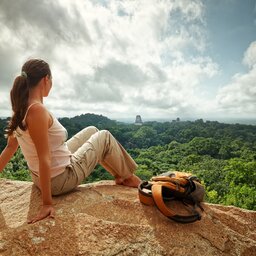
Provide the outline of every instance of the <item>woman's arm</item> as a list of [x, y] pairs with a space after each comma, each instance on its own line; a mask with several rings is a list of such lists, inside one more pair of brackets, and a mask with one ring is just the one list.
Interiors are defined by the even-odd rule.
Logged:
[[18, 146], [18, 143], [16, 138], [13, 135], [8, 137], [7, 144], [5, 148], [2, 152], [0, 156], [0, 172], [2, 172], [5, 167], [12, 157], [17, 150]]
[[29, 222], [33, 223], [49, 216], [53, 217], [54, 211], [52, 204], [51, 184], [50, 161], [50, 151], [48, 137], [48, 129], [50, 125], [51, 121], [50, 115], [43, 105], [36, 104], [31, 108], [28, 114], [26, 121], [30, 135], [35, 145], [38, 157], [39, 163], [39, 174], [40, 186], [42, 198], [42, 207], [38, 215]]

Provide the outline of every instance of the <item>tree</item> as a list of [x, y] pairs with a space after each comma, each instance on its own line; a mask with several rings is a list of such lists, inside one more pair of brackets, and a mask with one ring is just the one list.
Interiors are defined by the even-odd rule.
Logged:
[[29, 172], [27, 164], [22, 154], [20, 149], [19, 148], [13, 157], [2, 172], [0, 173], [0, 177], [9, 179], [27, 181], [31, 181], [31, 179], [30, 172]]

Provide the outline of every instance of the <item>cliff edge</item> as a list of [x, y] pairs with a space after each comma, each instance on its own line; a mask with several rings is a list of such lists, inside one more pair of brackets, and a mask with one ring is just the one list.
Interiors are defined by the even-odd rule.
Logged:
[[55, 219], [48, 219], [32, 224], [27, 224], [27, 219], [35, 215], [41, 203], [39, 190], [29, 182], [13, 181], [0, 179], [0, 255], [6, 256], [15, 255], [55, 255], [133, 255], [154, 255], [194, 255], [240, 255], [245, 256], [256, 255], [256, 212], [237, 208], [218, 205], [204, 204], [205, 211], [202, 220], [191, 224], [180, 224], [170, 220], [161, 215], [156, 208], [142, 205], [138, 200], [137, 189], [114, 185], [113, 181], [105, 181], [79, 186], [74, 192], [54, 198], [56, 213]]

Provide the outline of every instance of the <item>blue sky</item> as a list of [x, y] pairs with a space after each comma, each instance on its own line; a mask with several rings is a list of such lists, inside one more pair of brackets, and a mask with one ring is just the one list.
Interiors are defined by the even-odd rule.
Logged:
[[11, 112], [9, 94], [13, 80], [20, 72], [21, 65], [29, 58], [42, 58], [49, 62], [53, 73], [54, 85], [49, 97], [45, 99], [45, 105], [57, 116], [73, 116], [85, 113], [102, 114], [114, 119], [133, 118], [138, 114], [147, 119], [163, 118], [172, 119], [178, 116], [182, 119], [195, 118], [215, 119], [222, 118], [255, 118], [256, 106], [256, 1], [248, 0], [161, 0], [138, 0], [102, 1], [98, 0], [78, 1], [61, 0], [57, 1], [0, 0], [0, 116], [9, 116]]
[[222, 80], [224, 82], [228, 82], [233, 75], [238, 72], [246, 72], [247, 70], [246, 66], [242, 64], [243, 54], [251, 43], [256, 40], [256, 1], [249, 0], [245, 1], [233, 1], [213, 0], [215, 1], [208, 0], [206, 6], [206, 20], [208, 29], [209, 43], [209, 53], [212, 57], [214, 61], [218, 63], [222, 70], [224, 70]]

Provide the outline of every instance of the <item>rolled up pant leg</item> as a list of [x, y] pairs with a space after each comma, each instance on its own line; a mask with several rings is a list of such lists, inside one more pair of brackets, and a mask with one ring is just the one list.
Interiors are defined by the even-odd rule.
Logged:
[[112, 135], [109, 131], [103, 130], [92, 135], [89, 140], [84, 143], [72, 156], [72, 160], [74, 168], [80, 172], [82, 170], [84, 173], [84, 178], [86, 178], [93, 170], [98, 163], [100, 164], [108, 171], [114, 176], [119, 176], [125, 179], [129, 177], [133, 174], [137, 167], [136, 163], [122, 146]]

